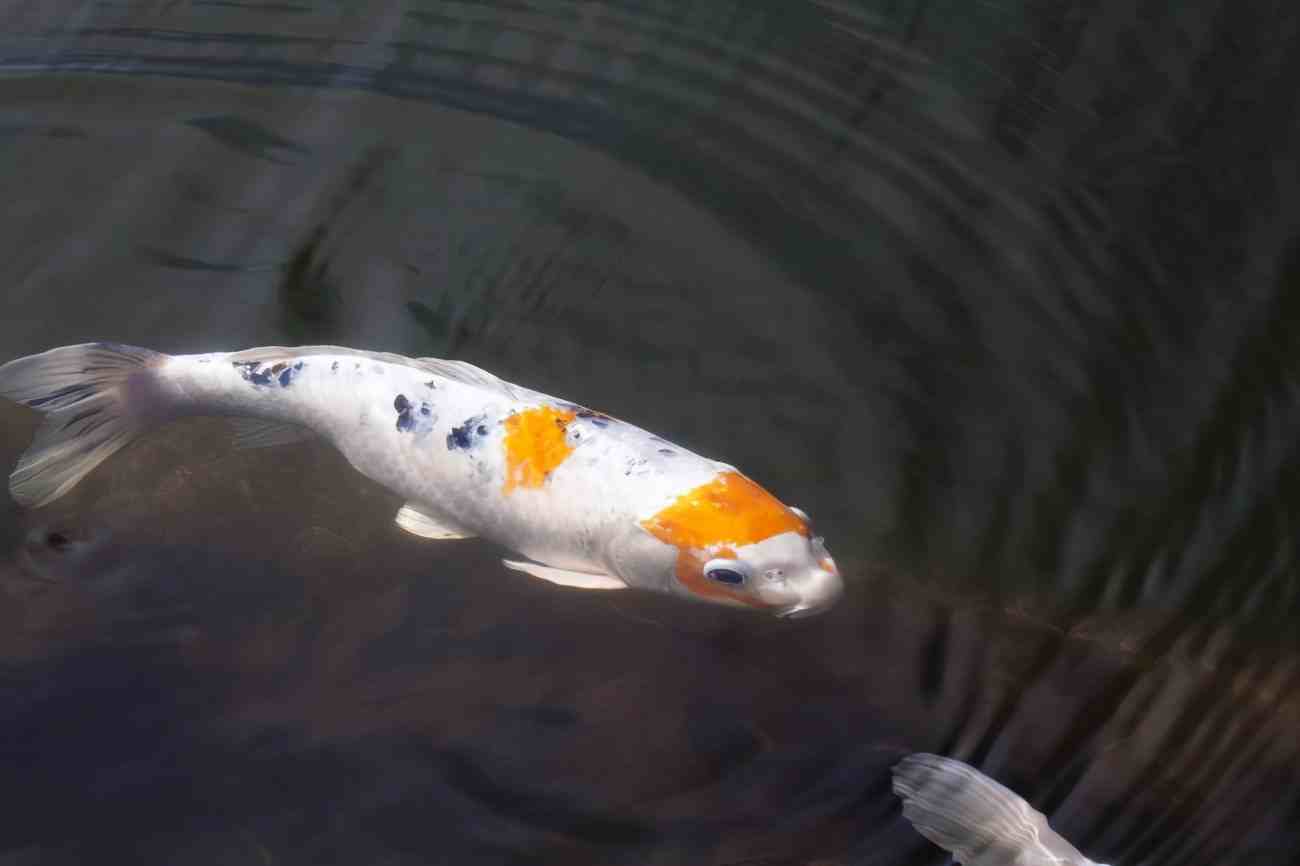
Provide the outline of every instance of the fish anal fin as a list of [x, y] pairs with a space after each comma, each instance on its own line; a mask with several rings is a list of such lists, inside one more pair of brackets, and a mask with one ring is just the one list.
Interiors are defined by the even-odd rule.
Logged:
[[627, 584], [618, 578], [607, 575], [587, 573], [551, 567], [529, 562], [501, 560], [506, 567], [558, 585], [589, 590], [615, 590], [627, 588]]
[[452, 524], [444, 518], [432, 515], [413, 504], [407, 502], [397, 513], [395, 521], [399, 527], [410, 533], [427, 539], [446, 540], [473, 538], [475, 534]]

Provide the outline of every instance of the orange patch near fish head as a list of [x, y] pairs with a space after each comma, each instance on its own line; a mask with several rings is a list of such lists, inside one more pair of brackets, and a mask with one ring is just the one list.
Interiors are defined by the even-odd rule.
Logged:
[[798, 516], [760, 486], [737, 472], [722, 472], [712, 480], [683, 494], [667, 507], [640, 524], [658, 539], [679, 548], [707, 549], [720, 545], [742, 545], [754, 543], [791, 530], [807, 537], [808, 529]]
[[752, 606], [766, 606], [760, 601], [740, 591], [709, 580], [703, 573], [704, 562], [715, 556], [735, 557], [734, 551], [719, 549], [727, 545], [740, 546], [757, 542], [790, 531], [807, 537], [808, 529], [800, 518], [764, 489], [739, 473], [733, 471], [721, 473], [708, 483], [686, 492], [661, 511], [641, 522], [641, 526], [658, 539], [679, 549], [676, 573], [682, 584], [697, 595], [728, 599]]
[[566, 427], [575, 417], [574, 411], [557, 409], [551, 406], [541, 406], [517, 413], [506, 418], [504, 444], [506, 463], [505, 493], [509, 493], [517, 487], [537, 488], [542, 486], [549, 474], [566, 460], [573, 450], [566, 438]]

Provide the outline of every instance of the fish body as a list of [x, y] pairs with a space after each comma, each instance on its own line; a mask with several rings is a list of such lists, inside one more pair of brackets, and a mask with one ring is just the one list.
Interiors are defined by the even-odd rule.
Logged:
[[1046, 817], [1017, 794], [962, 761], [926, 753], [915, 753], [904, 758], [893, 770], [893, 790], [903, 801], [903, 814], [923, 836], [952, 854], [955, 861], [966, 866], [1103, 866], [1087, 858], [1067, 840], [1049, 827]]
[[357, 470], [406, 499], [396, 521], [406, 530], [429, 539], [484, 537], [517, 552], [528, 561], [506, 561], [507, 566], [556, 583], [592, 589], [642, 588], [720, 604], [758, 608], [784, 615], [804, 615], [827, 609], [842, 593], [842, 578], [803, 512], [788, 507], [728, 464], [697, 455], [622, 420], [510, 383], [464, 362], [365, 352], [339, 347], [266, 347], [239, 352], [168, 356], [143, 349], [101, 343], [62, 347], [0, 366], [0, 394], [47, 413], [46, 422], [10, 479], [11, 492], [21, 504], [42, 505], [62, 495], [102, 460], [150, 427], [184, 416], [221, 415], [242, 419], [247, 439], [272, 443], [307, 435], [320, 436], [338, 449]]

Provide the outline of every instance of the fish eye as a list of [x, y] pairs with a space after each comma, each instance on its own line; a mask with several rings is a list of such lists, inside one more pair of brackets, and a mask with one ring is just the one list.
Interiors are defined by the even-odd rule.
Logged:
[[706, 573], [709, 578], [723, 583], [734, 585], [744, 584], [744, 576], [739, 572], [730, 569], [718, 568], [709, 571]]
[[712, 580], [729, 585], [743, 585], [747, 578], [748, 568], [741, 562], [729, 559], [716, 559], [706, 563], [704, 570], [705, 575]]

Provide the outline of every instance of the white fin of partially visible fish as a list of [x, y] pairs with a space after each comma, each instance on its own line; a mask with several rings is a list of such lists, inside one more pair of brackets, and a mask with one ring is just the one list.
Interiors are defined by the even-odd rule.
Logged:
[[403, 530], [430, 541], [485, 537], [532, 561], [506, 560], [508, 568], [557, 584], [586, 589], [643, 588], [703, 601], [796, 616], [827, 610], [842, 594], [842, 579], [804, 512], [790, 509], [729, 465], [694, 454], [622, 421], [511, 383], [465, 362], [367, 352], [332, 346], [266, 347], [239, 352], [172, 356], [130, 346], [98, 343], [58, 348], [0, 365], [0, 395], [45, 413], [45, 422], [10, 478], [10, 492], [19, 503], [33, 508], [55, 501], [106, 458], [151, 428], [185, 416], [217, 415], [235, 418], [237, 447], [270, 447], [318, 437], [337, 448], [355, 468], [405, 499], [394, 520]]
[[1097, 866], [1049, 826], [1045, 817], [1014, 792], [959, 760], [918, 752], [905, 758], [893, 768], [893, 790], [903, 801], [903, 814], [923, 836], [952, 854], [958, 863], [974, 866]]

